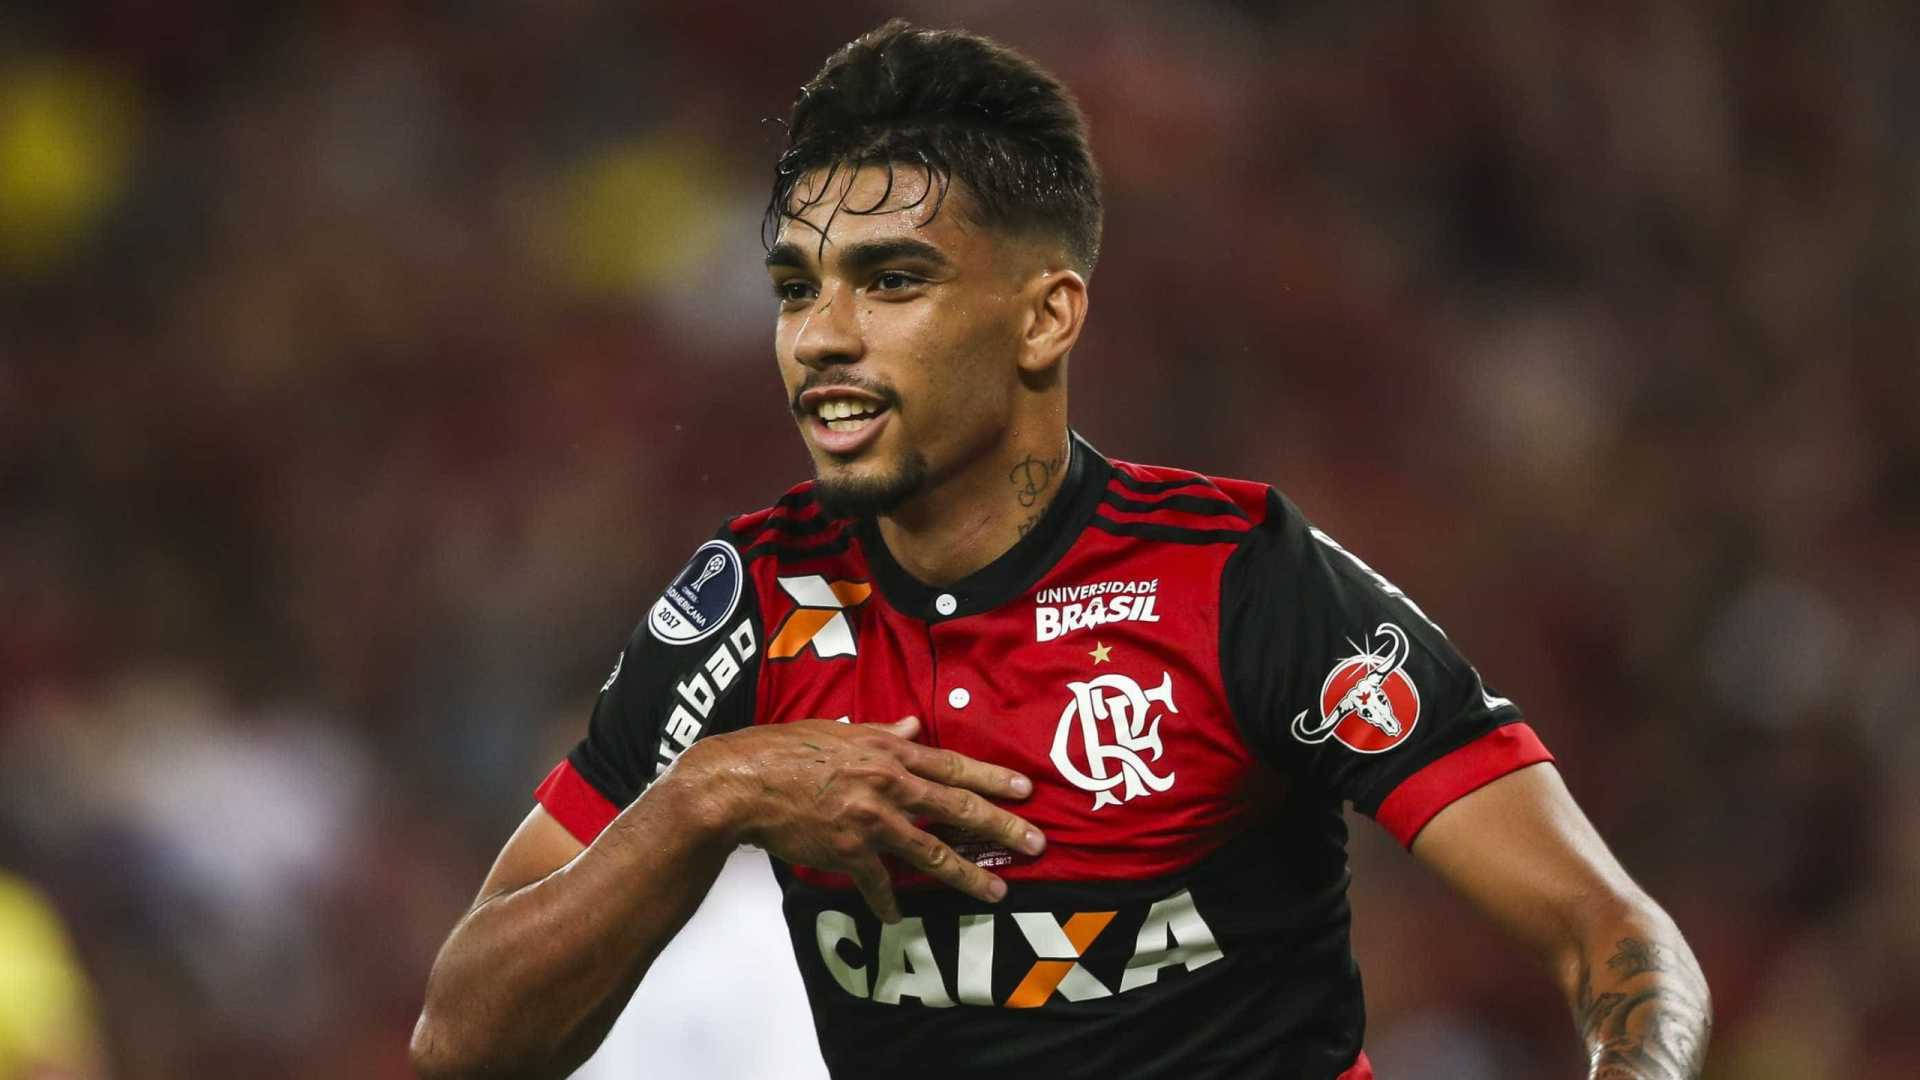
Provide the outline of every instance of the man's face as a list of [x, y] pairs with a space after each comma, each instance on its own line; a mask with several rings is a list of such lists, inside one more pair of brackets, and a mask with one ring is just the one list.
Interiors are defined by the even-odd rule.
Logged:
[[798, 219], [786, 221], [766, 261], [780, 303], [775, 346], [784, 386], [816, 468], [818, 494], [830, 507], [853, 514], [885, 513], [993, 452], [1007, 437], [1019, 375], [1020, 309], [1018, 286], [1025, 249], [963, 219], [964, 192], [956, 187], [937, 214], [925, 171], [915, 166], [869, 167], [828, 177], [824, 171], [804, 176], [795, 187]]

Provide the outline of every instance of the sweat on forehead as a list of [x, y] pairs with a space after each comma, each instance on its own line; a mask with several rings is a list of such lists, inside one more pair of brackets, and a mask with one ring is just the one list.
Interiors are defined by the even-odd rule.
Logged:
[[877, 162], [855, 164], [839, 163], [809, 171], [796, 180], [783, 207], [778, 240], [795, 241], [798, 230], [819, 234], [823, 242], [836, 219], [843, 215], [869, 217], [898, 215], [902, 221], [920, 229], [948, 215], [964, 226], [973, 224], [966, 212], [966, 192], [953, 190], [954, 183], [948, 174], [917, 162]]

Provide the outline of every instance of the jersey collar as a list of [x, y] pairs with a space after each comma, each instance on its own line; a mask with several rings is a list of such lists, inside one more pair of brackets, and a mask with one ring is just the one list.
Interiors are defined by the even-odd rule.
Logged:
[[1008, 603], [1033, 585], [1068, 552], [1093, 515], [1113, 469], [1106, 459], [1076, 432], [1069, 432], [1069, 465], [1060, 489], [1038, 523], [1014, 546], [985, 567], [956, 582], [939, 587], [925, 584], [900, 567], [888, 550], [873, 518], [863, 518], [854, 526], [876, 582], [889, 604], [900, 612], [930, 623], [976, 614]]

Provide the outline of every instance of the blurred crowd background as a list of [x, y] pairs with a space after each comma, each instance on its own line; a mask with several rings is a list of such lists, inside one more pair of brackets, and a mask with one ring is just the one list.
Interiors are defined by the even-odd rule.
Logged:
[[[1904, 0], [1772, 4], [1543, 0], [1112, 3], [388, 3], [111, 2], [11, 7], [0, 21], [0, 1076], [397, 1078], [430, 960], [547, 769], [582, 731], [594, 692], [651, 596], [724, 515], [761, 506], [807, 471], [776, 381], [758, 227], [785, 106], [832, 48], [893, 14], [1000, 35], [1056, 69], [1092, 119], [1110, 209], [1088, 334], [1072, 360], [1075, 425], [1109, 455], [1266, 479], [1418, 599], [1532, 720], [1623, 862], [1680, 920], [1713, 979], [1718, 1015], [1711, 1078], [1920, 1077], [1920, 202], [1920, 9]], [[1356, 933], [1371, 1004], [1370, 1049], [1385, 1078], [1579, 1076], [1573, 1029], [1545, 975], [1364, 822], [1356, 827]], [[715, 900], [739, 911], [677, 946], [682, 975], [652, 992], [658, 1028], [610, 1046], [595, 1075], [708, 1076], [718, 1048], [771, 1042], [769, 1075], [818, 1075], [808, 1025], [784, 978], [764, 873], [747, 866]], [[763, 971], [765, 1021], [723, 1006]]]

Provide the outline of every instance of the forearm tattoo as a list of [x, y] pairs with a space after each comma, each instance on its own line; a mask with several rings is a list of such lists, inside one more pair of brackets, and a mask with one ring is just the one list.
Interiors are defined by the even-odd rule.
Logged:
[[1704, 978], [1684, 950], [1677, 953], [1645, 939], [1622, 938], [1596, 982], [1590, 957], [1583, 957], [1574, 1007], [1590, 1059], [1590, 1080], [1695, 1080], [1700, 1074], [1711, 1028], [1710, 1005]]

